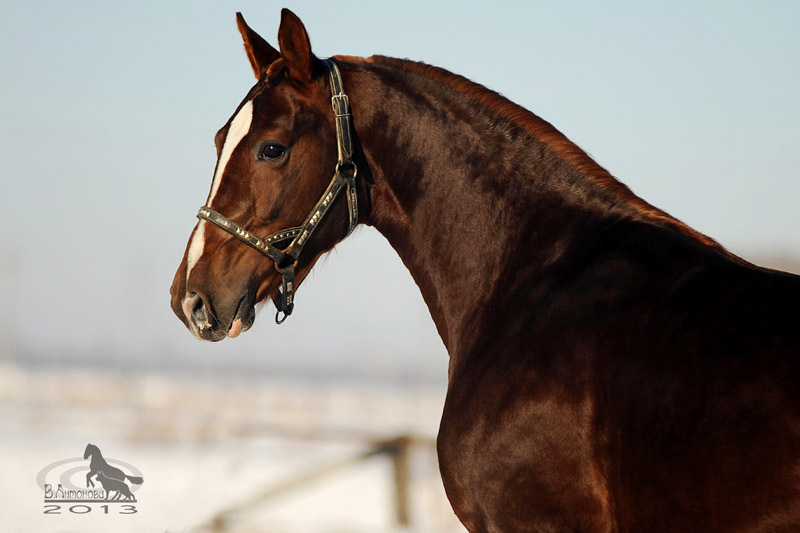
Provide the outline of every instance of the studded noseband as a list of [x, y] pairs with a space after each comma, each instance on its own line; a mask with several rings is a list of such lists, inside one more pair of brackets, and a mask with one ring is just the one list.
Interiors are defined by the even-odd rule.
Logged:
[[[294, 306], [295, 276], [298, 258], [304, 247], [322, 221], [335, 200], [345, 187], [348, 204], [349, 221], [348, 236], [358, 223], [358, 204], [356, 184], [357, 166], [352, 160], [353, 152], [352, 123], [348, 96], [344, 93], [341, 75], [335, 62], [330, 59], [322, 60], [328, 69], [332, 95], [331, 99], [335, 117], [338, 145], [338, 159], [332, 181], [315, 206], [301, 225], [276, 232], [264, 238], [260, 238], [209, 207], [201, 207], [197, 214], [198, 218], [204, 220], [225, 231], [252, 247], [272, 261], [283, 279], [277, 306], [276, 321], [279, 325], [292, 313]], [[275, 245], [291, 240], [286, 248], [280, 249]]]

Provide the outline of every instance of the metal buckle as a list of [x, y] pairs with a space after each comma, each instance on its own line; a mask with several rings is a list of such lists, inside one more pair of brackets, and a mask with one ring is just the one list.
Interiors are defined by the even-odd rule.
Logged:
[[[347, 117], [351, 116], [350, 109], [349, 101], [349, 97], [345, 94], [338, 94], [331, 97], [332, 106], [334, 110], [336, 117]], [[341, 114], [339, 104], [340, 106], [343, 102], [344, 108], [342, 109], [346, 112], [342, 113]]]
[[[281, 282], [281, 287], [279, 290], [279, 305], [276, 301], [277, 310], [275, 320], [277, 324], [282, 324], [288, 316], [292, 313], [294, 306], [295, 280], [295, 272], [296, 262], [281, 268], [276, 262], [275, 267], [282, 277]], [[283, 317], [279, 316], [283, 312]]]

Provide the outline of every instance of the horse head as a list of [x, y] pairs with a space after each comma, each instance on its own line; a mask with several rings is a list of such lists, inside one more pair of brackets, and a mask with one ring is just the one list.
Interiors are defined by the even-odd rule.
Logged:
[[84, 454], [84, 459], [88, 459], [90, 456], [95, 455], [99, 455], [99, 449], [94, 445], [90, 443], [86, 446]]
[[[218, 158], [209, 196], [191, 235], [171, 288], [171, 304], [174, 311], [196, 337], [206, 340], [217, 341], [249, 329], [255, 318], [255, 305], [272, 299], [280, 311], [291, 313], [293, 291], [306, 276], [319, 257], [347, 235], [357, 221], [348, 205], [357, 198], [353, 175], [347, 190], [347, 200], [328, 198], [331, 210], [321, 212], [327, 221], [317, 229], [314, 212], [323, 202], [320, 196], [342, 164], [340, 139], [337, 135], [337, 114], [332, 111], [330, 66], [312, 53], [309, 39], [303, 24], [293, 13], [284, 8], [278, 35], [279, 51], [248, 27], [239, 13], [236, 20], [257, 82], [215, 137]], [[302, 230], [313, 229], [313, 239], [302, 237]], [[272, 234], [272, 244], [262, 237]], [[293, 241], [286, 248], [287, 236]]]

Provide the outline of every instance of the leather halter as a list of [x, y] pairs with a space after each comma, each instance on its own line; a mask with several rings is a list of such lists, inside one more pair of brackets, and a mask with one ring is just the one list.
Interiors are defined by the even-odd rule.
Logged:
[[[338, 146], [338, 159], [332, 180], [320, 199], [300, 226], [288, 228], [274, 233], [265, 238], [259, 238], [209, 207], [201, 207], [197, 214], [198, 218], [207, 221], [244, 242], [274, 262], [276, 269], [282, 274], [282, 283], [279, 300], [277, 304], [276, 323], [280, 324], [292, 313], [294, 306], [295, 276], [299, 256], [339, 194], [346, 188], [349, 218], [348, 237], [358, 223], [358, 204], [356, 183], [357, 167], [352, 159], [353, 153], [352, 121], [348, 96], [344, 93], [341, 75], [337, 66], [332, 59], [323, 60], [329, 74], [332, 96], [331, 100], [335, 117]], [[281, 250], [274, 245], [290, 240], [290, 244]]]

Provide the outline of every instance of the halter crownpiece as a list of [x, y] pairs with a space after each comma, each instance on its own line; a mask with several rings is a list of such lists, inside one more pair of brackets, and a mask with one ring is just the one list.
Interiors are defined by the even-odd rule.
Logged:
[[[349, 99], [344, 91], [340, 72], [335, 62], [329, 58], [322, 61], [328, 69], [332, 94], [331, 101], [335, 117], [338, 147], [338, 159], [332, 180], [320, 199], [301, 225], [276, 232], [265, 238], [259, 238], [221, 214], [206, 206], [201, 207], [197, 214], [197, 218], [204, 220], [232, 235], [273, 261], [282, 278], [280, 297], [276, 303], [276, 323], [280, 324], [292, 313], [294, 306], [295, 273], [300, 253], [311, 237], [342, 190], [346, 187], [349, 224], [347, 236], [352, 232], [358, 223], [358, 203], [356, 183], [357, 168], [353, 159], [352, 117], [350, 112]], [[274, 245], [292, 239], [287, 248], [279, 249]]]

